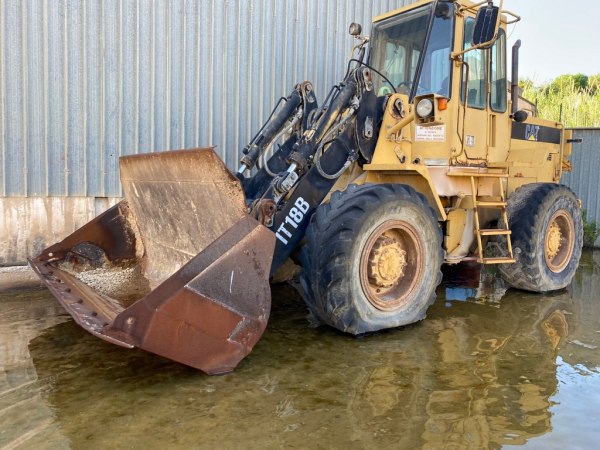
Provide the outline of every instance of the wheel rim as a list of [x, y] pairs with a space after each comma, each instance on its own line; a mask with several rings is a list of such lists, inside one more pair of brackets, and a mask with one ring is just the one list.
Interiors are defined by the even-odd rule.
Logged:
[[360, 281], [364, 292], [369, 302], [379, 310], [388, 311], [399, 309], [409, 302], [416, 287], [424, 274], [423, 261], [423, 245], [415, 228], [405, 222], [397, 220], [391, 220], [383, 223], [374, 230], [369, 237], [362, 252], [360, 262]]
[[549, 221], [545, 237], [545, 258], [548, 268], [555, 273], [561, 272], [568, 264], [571, 258], [574, 247], [574, 226], [572, 216], [565, 210], [562, 209], [555, 212]]

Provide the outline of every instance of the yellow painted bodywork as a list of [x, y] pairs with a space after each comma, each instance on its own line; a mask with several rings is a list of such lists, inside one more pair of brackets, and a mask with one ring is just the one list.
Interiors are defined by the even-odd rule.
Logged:
[[459, 246], [466, 222], [467, 213], [466, 209], [458, 208], [448, 212], [448, 218], [445, 237], [444, 240], [444, 245], [449, 253]]
[[[469, 177], [454, 175], [471, 171], [478, 173], [476, 197], [494, 200], [501, 199], [497, 182], [499, 176], [503, 176], [507, 199], [520, 185], [535, 182], [559, 182], [563, 167], [569, 167], [565, 159], [572, 151], [566, 141], [570, 136], [560, 124], [533, 117], [528, 118], [524, 125], [536, 125], [563, 130], [560, 145], [511, 138], [513, 121], [510, 115], [511, 103], [507, 85], [507, 107], [505, 112], [494, 112], [489, 105], [490, 83], [488, 79], [486, 109], [465, 108], [460, 99], [462, 62], [462, 56], [458, 56], [452, 63], [451, 97], [447, 102], [447, 109], [440, 111], [436, 109], [432, 124], [419, 124], [414, 109], [419, 96], [410, 105], [408, 95], [392, 94], [388, 100], [375, 151], [370, 163], [360, 168], [355, 167], [351, 173], [337, 182], [333, 190], [343, 190], [350, 183], [400, 183], [410, 185], [425, 196], [441, 222], [445, 222], [445, 246], [447, 253], [458, 246], [465, 226], [466, 209], [474, 207]], [[452, 47], [452, 55], [461, 53], [463, 46], [463, 33], [466, 17], [475, 17], [475, 2], [461, 1], [456, 3], [454, 41]], [[431, 2], [423, 0], [374, 18], [374, 23]], [[399, 101], [403, 103], [405, 116], [401, 117], [392, 106]], [[488, 221], [498, 219], [498, 215], [488, 211], [479, 218]], [[506, 31], [507, 17], [502, 15], [500, 27]], [[465, 145], [466, 135], [472, 136], [472, 146]], [[429, 94], [436, 103], [437, 96]]]

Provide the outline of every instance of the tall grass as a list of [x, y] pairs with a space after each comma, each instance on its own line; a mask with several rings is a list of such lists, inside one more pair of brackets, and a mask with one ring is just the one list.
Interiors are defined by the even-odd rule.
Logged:
[[600, 127], [600, 89], [595, 84], [584, 88], [577, 87], [574, 83], [550, 84], [539, 86], [528, 80], [521, 83], [521, 95], [528, 100], [537, 105], [538, 116], [542, 118], [561, 122], [567, 127]]

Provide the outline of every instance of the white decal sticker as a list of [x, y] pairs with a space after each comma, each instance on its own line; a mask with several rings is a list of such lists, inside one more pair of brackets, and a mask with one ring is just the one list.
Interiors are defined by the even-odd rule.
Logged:
[[416, 126], [416, 132], [415, 141], [438, 142], [446, 142], [446, 129], [445, 125], [438, 125], [436, 126], [426, 126], [428, 127], [420, 126]]
[[310, 206], [302, 197], [298, 197], [294, 204], [295, 206], [290, 209], [283, 222], [282, 222], [277, 230], [276, 235], [277, 239], [285, 245], [287, 245], [295, 230], [302, 221], [306, 212], [307, 212]]
[[465, 140], [466, 146], [470, 147], [474, 147], [475, 145], [475, 136], [469, 135], [467, 135]]

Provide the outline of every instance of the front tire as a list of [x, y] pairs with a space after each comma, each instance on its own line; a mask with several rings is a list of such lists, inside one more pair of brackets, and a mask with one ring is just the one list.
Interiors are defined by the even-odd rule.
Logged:
[[583, 222], [581, 209], [573, 192], [566, 186], [547, 183], [535, 183], [521, 186], [508, 200], [507, 214], [512, 235], [512, 243], [516, 262], [512, 264], [500, 265], [499, 270], [503, 277], [512, 287], [535, 292], [544, 293], [564, 288], [571, 282], [578, 266], [583, 244]]
[[435, 299], [435, 290], [441, 279], [440, 267], [443, 259], [441, 231], [436, 216], [423, 195], [406, 185], [383, 184], [367, 185], [350, 185], [346, 191], [333, 193], [329, 203], [319, 206], [306, 233], [306, 242], [301, 255], [303, 269], [301, 280], [307, 305], [317, 319], [342, 331], [355, 335], [409, 324], [423, 319], [427, 309]]

